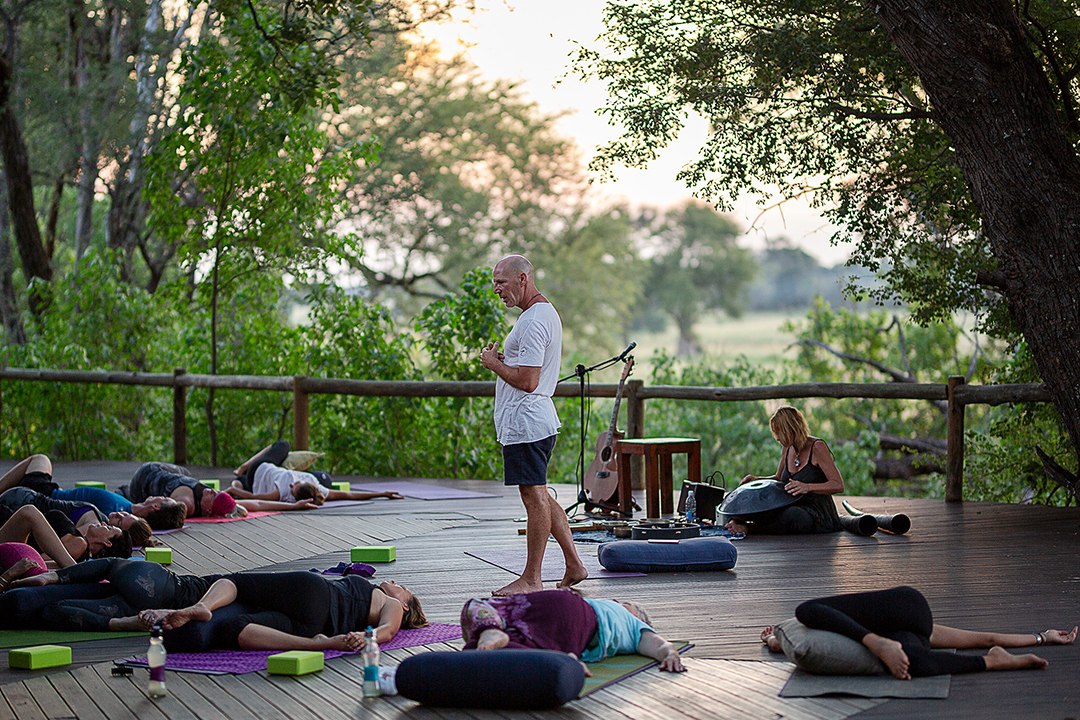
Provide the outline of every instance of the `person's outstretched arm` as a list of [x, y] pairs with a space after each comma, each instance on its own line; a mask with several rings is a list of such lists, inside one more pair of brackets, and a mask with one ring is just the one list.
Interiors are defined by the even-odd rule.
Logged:
[[658, 660], [661, 671], [676, 672], [683, 672], [687, 669], [683, 665], [679, 654], [672, 644], [656, 633], [651, 631], [643, 631], [637, 646], [637, 653]]
[[285, 511], [308, 510], [316, 509], [318, 506], [314, 504], [311, 500], [303, 500], [291, 503], [276, 501], [248, 499], [237, 500], [237, 504], [249, 511], [254, 512], [274, 512]]
[[1071, 631], [1049, 629], [1040, 633], [1029, 633], [1015, 634], [971, 631], [935, 624], [930, 639], [931, 647], [938, 648], [969, 649], [976, 648], [989, 648], [994, 646], [1007, 647], [1023, 647], [1047, 644], [1070, 644], [1076, 640], [1078, 628], [1074, 627]]

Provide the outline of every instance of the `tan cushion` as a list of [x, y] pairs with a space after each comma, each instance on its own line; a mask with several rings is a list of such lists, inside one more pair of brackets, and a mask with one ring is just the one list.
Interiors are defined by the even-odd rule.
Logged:
[[299, 471], [305, 471], [312, 467], [316, 461], [325, 454], [309, 451], [292, 451], [287, 456], [282, 466], [287, 469]]
[[808, 628], [792, 617], [774, 627], [774, 632], [786, 656], [801, 669], [807, 672], [824, 675], [873, 675], [885, 673], [887, 669], [882, 662], [863, 645], [845, 636], [833, 632]]

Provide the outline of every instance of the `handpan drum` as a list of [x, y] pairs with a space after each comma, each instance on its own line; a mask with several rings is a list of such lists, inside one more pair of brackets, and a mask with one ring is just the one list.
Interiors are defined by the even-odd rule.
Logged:
[[774, 480], [755, 480], [739, 486], [726, 495], [719, 509], [722, 514], [728, 516], [741, 516], [770, 511], [785, 507], [798, 501], [799, 497], [788, 493], [784, 488], [784, 484]]

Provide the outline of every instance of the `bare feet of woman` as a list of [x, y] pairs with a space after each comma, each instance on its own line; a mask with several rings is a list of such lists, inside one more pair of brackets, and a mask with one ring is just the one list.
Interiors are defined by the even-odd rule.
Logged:
[[148, 630], [152, 629], [154, 625], [162, 621], [168, 615], [174, 611], [165, 609], [148, 609], [140, 612], [136, 618], [140, 625], [134, 629], [143, 630]]
[[986, 670], [1042, 669], [1048, 667], [1048, 661], [1033, 654], [1012, 655], [999, 646], [993, 646], [985, 657]]
[[500, 589], [492, 591], [492, 595], [498, 597], [507, 597], [513, 595], [540, 591], [544, 589], [542, 583], [531, 584], [522, 578], [518, 579]]
[[905, 680], [912, 678], [909, 671], [909, 660], [899, 642], [872, 633], [863, 638], [863, 644], [876, 656], [881, 660], [895, 677]]
[[23, 578], [26, 573], [39, 566], [34, 560], [24, 557], [19, 560], [0, 575], [0, 592], [6, 591], [10, 587], [18, 587], [34, 585], [37, 586], [48, 584], [48, 580], [33, 582], [29, 582], [36, 578], [51, 574], [55, 580], [55, 573], [44, 573], [24, 579], [19, 583], [15, 582]]
[[212, 612], [204, 606], [196, 604], [186, 608], [168, 612], [160, 619], [161, 624], [164, 629], [176, 629], [186, 624], [191, 621], [209, 621], [212, 617]]
[[495, 650], [505, 648], [509, 641], [509, 636], [504, 631], [494, 628], [488, 628], [481, 632], [477, 645], [477, 650]]
[[724, 526], [729, 532], [736, 533], [747, 533], [747, 526], [734, 520], [729, 520]]
[[588, 577], [588, 572], [580, 562], [573, 566], [567, 566], [563, 579], [557, 585], [558, 588], [568, 588], [579, 583]]

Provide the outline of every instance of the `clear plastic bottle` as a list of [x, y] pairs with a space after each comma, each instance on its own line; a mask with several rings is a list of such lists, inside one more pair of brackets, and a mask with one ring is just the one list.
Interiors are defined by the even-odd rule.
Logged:
[[163, 644], [162, 630], [160, 626], [156, 625], [152, 628], [147, 658], [149, 667], [149, 681], [148, 692], [151, 697], [162, 697], [166, 695], [165, 671], [166, 657], [166, 651]]
[[685, 501], [685, 519], [687, 524], [696, 524], [697, 520], [695, 491], [690, 488]]
[[365, 640], [361, 657], [363, 668], [363, 697], [378, 697], [381, 693], [379, 681], [379, 647], [372, 627], [368, 626], [365, 632]]

